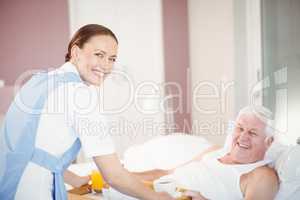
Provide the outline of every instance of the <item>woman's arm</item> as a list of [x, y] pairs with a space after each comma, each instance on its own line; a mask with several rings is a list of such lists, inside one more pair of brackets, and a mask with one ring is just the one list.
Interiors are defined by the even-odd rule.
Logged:
[[147, 200], [175, 200], [168, 195], [164, 193], [157, 193], [148, 188], [142, 184], [140, 180], [125, 169], [124, 169], [119, 160], [116, 154], [109, 154], [111, 155], [98, 156], [93, 158], [95, 162], [108, 184], [121, 192], [140, 199]]
[[90, 179], [90, 177], [88, 176], [79, 176], [76, 174], [68, 170], [65, 170], [64, 175], [64, 179], [66, 183], [74, 187], [79, 187], [88, 183]]

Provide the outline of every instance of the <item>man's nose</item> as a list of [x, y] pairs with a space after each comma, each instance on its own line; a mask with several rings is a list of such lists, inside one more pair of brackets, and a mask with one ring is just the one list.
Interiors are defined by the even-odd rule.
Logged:
[[240, 140], [244, 140], [248, 139], [248, 134], [246, 130], [242, 131], [244, 132], [241, 132], [240, 136]]

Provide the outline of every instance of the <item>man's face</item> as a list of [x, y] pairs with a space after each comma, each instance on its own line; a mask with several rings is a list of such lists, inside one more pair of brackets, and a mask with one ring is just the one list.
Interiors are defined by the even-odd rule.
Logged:
[[260, 120], [255, 114], [242, 114], [237, 120], [233, 135], [232, 147], [230, 154], [234, 162], [242, 164], [253, 163], [264, 159], [265, 152], [266, 152], [269, 146], [268, 142], [266, 140], [265, 123]]

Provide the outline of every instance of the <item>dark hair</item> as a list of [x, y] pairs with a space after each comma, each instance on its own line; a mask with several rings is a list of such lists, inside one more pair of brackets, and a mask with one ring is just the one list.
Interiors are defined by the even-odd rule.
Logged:
[[65, 62], [69, 61], [71, 57], [71, 50], [74, 45], [76, 45], [80, 48], [82, 48], [85, 43], [92, 37], [98, 35], [108, 35], [115, 39], [115, 40], [118, 44], [118, 40], [114, 33], [109, 29], [108, 28], [101, 25], [95, 24], [89, 24], [82, 27], [75, 33], [73, 37], [69, 43], [68, 48], [68, 52], [65, 56]]

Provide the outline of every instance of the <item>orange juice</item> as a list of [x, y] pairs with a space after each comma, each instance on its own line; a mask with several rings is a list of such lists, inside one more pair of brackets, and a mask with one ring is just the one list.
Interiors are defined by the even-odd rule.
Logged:
[[96, 192], [101, 192], [102, 189], [104, 185], [104, 180], [101, 174], [98, 170], [92, 170], [91, 175], [92, 186], [92, 190]]

